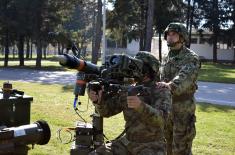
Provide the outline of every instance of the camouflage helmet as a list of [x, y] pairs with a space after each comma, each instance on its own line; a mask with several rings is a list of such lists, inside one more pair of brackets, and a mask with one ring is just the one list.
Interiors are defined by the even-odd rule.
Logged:
[[164, 32], [164, 38], [166, 41], [167, 34], [168, 32], [173, 31], [177, 32], [184, 40], [185, 43], [187, 44], [189, 40], [188, 32], [185, 26], [181, 23], [173, 22], [174, 23], [170, 23], [166, 28]]
[[[141, 51], [137, 53], [135, 57], [137, 59], [141, 60], [151, 68], [154, 72], [153, 75], [154, 73], [154, 78], [155, 80], [159, 80], [160, 74], [159, 76], [159, 71], [160, 63], [158, 59], [153, 55], [149, 52], [143, 51]], [[144, 68], [143, 69], [144, 71]]]

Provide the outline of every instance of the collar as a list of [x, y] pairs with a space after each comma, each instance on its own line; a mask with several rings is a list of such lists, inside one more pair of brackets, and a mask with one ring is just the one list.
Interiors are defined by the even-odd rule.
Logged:
[[183, 45], [180, 49], [174, 50], [170, 50], [168, 54], [169, 57], [174, 57], [180, 55], [181, 52], [182, 54], [182, 50], [183, 52], [185, 47]]

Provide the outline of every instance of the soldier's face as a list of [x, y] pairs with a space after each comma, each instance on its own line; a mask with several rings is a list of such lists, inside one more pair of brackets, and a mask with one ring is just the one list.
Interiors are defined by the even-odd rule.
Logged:
[[167, 42], [171, 44], [173, 43], [177, 43], [179, 41], [180, 37], [178, 33], [173, 31], [171, 31], [167, 33]]

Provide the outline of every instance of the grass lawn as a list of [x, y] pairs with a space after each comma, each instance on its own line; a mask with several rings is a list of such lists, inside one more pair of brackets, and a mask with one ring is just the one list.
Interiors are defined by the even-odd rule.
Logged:
[[202, 66], [199, 75], [198, 80], [201, 81], [213, 82], [228, 83], [235, 83], [235, 65], [227, 64], [220, 64], [206, 63], [202, 63]]
[[[41, 68], [36, 68], [36, 61], [35, 59], [25, 60], [24, 62], [24, 66], [19, 66], [19, 60], [17, 59], [13, 59], [9, 60], [8, 64], [8, 68], [12, 68], [27, 69], [34, 69], [41, 70], [58, 71], [71, 71], [71, 70], [61, 66], [58, 61], [53, 60], [53, 56], [51, 56], [45, 60], [44, 58], [41, 62]], [[4, 59], [0, 57], [0, 68], [4, 68]], [[86, 61], [91, 61], [91, 59], [89, 56], [87, 59], [86, 57]], [[98, 65], [101, 65], [101, 61], [98, 61]]]
[[[234, 83], [235, 85], [235, 65], [227, 64], [215, 64], [208, 62], [207, 63], [203, 62], [199, 74], [198, 80], [201, 81], [213, 82], [226, 83]], [[25, 60], [25, 66], [21, 67], [19, 67], [19, 61], [15, 59], [16, 60], [10, 60], [9, 63], [9, 68], [17, 68], [30, 69], [49, 70], [69, 71], [71, 71], [71, 70], [61, 67], [59, 63], [55, 61], [52, 61], [52, 56], [51, 56], [46, 60], [42, 60], [42, 67], [40, 68], [35, 68], [36, 61], [34, 60]], [[2, 68], [4, 64], [3, 57], [2, 59], [0, 55], [0, 68]], [[98, 61], [98, 65], [101, 65], [101, 61]], [[86, 61], [90, 61], [90, 60], [89, 56], [87, 59], [89, 59]]]
[[197, 121], [196, 126], [197, 130], [197, 134], [193, 144], [193, 153], [196, 155], [234, 155], [235, 153], [235, 127], [234, 129], [235, 123], [235, 109], [234, 107], [215, 105], [203, 103], [199, 103], [197, 106], [196, 117], [197, 115]]
[[[25, 69], [32, 69], [43, 70], [60, 71], [64, 71], [69, 70], [63, 67], [61, 67], [59, 63], [54, 61], [43, 60], [41, 65], [43, 66], [40, 68], [35, 68], [36, 62], [32, 60], [29, 60], [24, 62], [25, 66], [19, 66], [19, 61], [9, 61], [8, 67], [6, 68], [10, 68]], [[4, 63], [4, 61], [0, 61], [0, 68], [4, 68], [6, 67], [3, 67]]]
[[[36, 145], [34, 149], [29, 151], [29, 155], [48, 155], [69, 154], [70, 146], [72, 144], [61, 144], [57, 139], [56, 135], [56, 131], [60, 128], [65, 127], [73, 127], [76, 120], [79, 120], [78, 116], [74, 112], [72, 107], [73, 97], [72, 86], [54, 85], [43, 84], [35, 83], [27, 83], [13, 82], [13, 87], [16, 89], [23, 90], [27, 94], [34, 97], [34, 100], [31, 107], [31, 122], [41, 119], [45, 120], [49, 123], [52, 132], [52, 136], [49, 144], [41, 146]], [[197, 124], [196, 122], [197, 130], [197, 135], [194, 141], [193, 149], [193, 153], [197, 155], [204, 155], [208, 154], [219, 155], [223, 154], [226, 155], [231, 155], [235, 153], [235, 108], [227, 106], [221, 106], [208, 104], [204, 103], [197, 104]], [[111, 118], [105, 119], [104, 128], [106, 136], [111, 139], [115, 138], [123, 129], [124, 121], [121, 114]], [[89, 117], [93, 110], [93, 107], [90, 103], [88, 106], [88, 111], [81, 113], [86, 120], [91, 121], [90, 117]], [[86, 109], [87, 105], [87, 96], [81, 98], [83, 103], [80, 109], [82, 110]], [[70, 136], [66, 134], [63, 134], [65, 138]], [[0, 81], [0, 86], [2, 86], [3, 81]]]

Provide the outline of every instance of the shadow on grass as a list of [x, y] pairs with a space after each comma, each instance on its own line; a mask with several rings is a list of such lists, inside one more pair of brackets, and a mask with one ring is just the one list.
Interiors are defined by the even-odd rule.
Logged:
[[[76, 85], [71, 82], [71, 84], [65, 84], [67, 85], [63, 84], [62, 85], [61, 91], [64, 92], [73, 92], [74, 90], [74, 85]], [[55, 85], [56, 84], [56, 85], [60, 85], [62, 84], [55, 83], [37, 83], [43, 86], [51, 85]]]
[[[55, 61], [53, 57], [54, 56], [50, 56], [50, 57], [40, 59], [42, 60]], [[36, 61], [36, 57], [32, 57], [34, 58], [27, 58], [29, 59], [24, 58], [25, 63], [26, 62], [29, 61], [33, 61], [31, 60]], [[12, 58], [12, 57], [7, 60], [9, 61], [19, 61], [19, 58], [15, 57], [17, 58]], [[4, 61], [6, 59], [4, 57], [0, 57], [0, 61]]]
[[235, 69], [234, 65], [228, 65], [228, 66], [221, 64], [210, 64], [206, 63], [200, 70], [198, 79], [201, 81], [215, 82], [230, 83], [235, 83], [235, 77], [233, 76], [235, 73]]
[[74, 85], [70, 84], [72, 85], [66, 85], [62, 87], [62, 91], [65, 92], [73, 92], [74, 88]]
[[28, 65], [26, 66], [7, 66], [9, 67], [0, 66], [0, 69], [28, 69], [35, 70], [50, 71], [67, 71], [69, 70], [65, 68], [60, 66], [43, 66], [39, 68], [32, 65]]
[[235, 107], [223, 105], [218, 105], [207, 103], [197, 103], [198, 107], [197, 105], [197, 110], [201, 111], [202, 112], [208, 112], [206, 113], [215, 112], [224, 112], [228, 113], [234, 111], [235, 111]]
[[[49, 55], [51, 56], [47, 56], [47, 58], [42, 58], [42, 62], [44, 60], [49, 61], [56, 62], [59, 60], [55, 60], [54, 56], [56, 55]], [[24, 61], [26, 62], [27, 61], [36, 61], [36, 57], [32, 57], [34, 58], [30, 58], [26, 59], [25, 57]], [[15, 57], [17, 58], [12, 58], [12, 57], [8, 59], [9, 63], [11, 61], [19, 61], [19, 58]], [[88, 56], [84, 58], [84, 60], [89, 61], [90, 61], [93, 59], [89, 56]], [[0, 61], [4, 61], [6, 59], [4, 57], [0, 57]], [[102, 58], [97, 59], [100, 61], [101, 59]], [[83, 59], [82, 57], [81, 59]]]
[[213, 67], [214, 68], [215, 67], [221, 69], [235, 69], [235, 64], [229, 63], [220, 63], [206, 62], [202, 62], [202, 66], [203, 64], [206, 68], [210, 68]]

